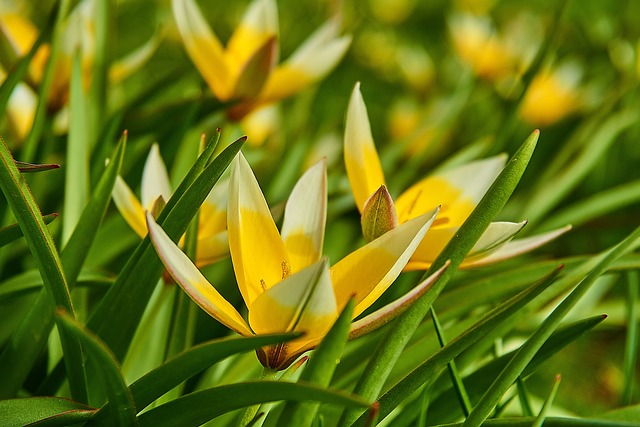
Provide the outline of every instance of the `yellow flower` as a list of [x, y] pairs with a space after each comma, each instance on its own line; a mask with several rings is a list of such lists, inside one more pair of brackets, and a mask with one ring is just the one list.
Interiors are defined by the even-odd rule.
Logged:
[[[503, 168], [506, 158], [502, 155], [476, 161], [432, 175], [420, 181], [401, 194], [395, 203], [395, 213], [388, 208], [376, 210], [381, 215], [397, 215], [397, 223], [401, 225], [440, 205], [438, 217], [413, 255], [406, 268], [411, 270], [428, 268], [475, 207]], [[374, 200], [385, 200], [373, 196], [386, 182], [371, 133], [366, 107], [359, 89], [360, 84], [356, 84], [349, 103], [345, 128], [344, 145], [345, 164], [355, 202], [361, 214], [366, 213], [363, 224], [386, 218], [367, 217], [371, 211], [367, 205]], [[515, 256], [534, 249], [567, 231], [567, 227], [543, 234], [515, 241], [510, 240], [526, 225], [525, 221], [520, 223], [504, 222], [495, 222], [491, 224], [464, 261], [462, 267], [480, 266]]]
[[[352, 253], [329, 268], [327, 259], [321, 256], [326, 215], [326, 166], [323, 160], [305, 172], [294, 188], [286, 205], [282, 228], [278, 231], [260, 188], [246, 160], [240, 153], [232, 165], [229, 189], [228, 224], [230, 251], [238, 285], [248, 310], [248, 322], [217, 291], [202, 275], [190, 260], [167, 236], [148, 213], [147, 220], [151, 239], [167, 269], [178, 283], [204, 311], [229, 328], [245, 336], [292, 331], [305, 332], [304, 336], [288, 343], [259, 350], [258, 357], [264, 366], [279, 370], [287, 367], [301, 354], [317, 346], [350, 298], [356, 298], [354, 317], [359, 316], [393, 283], [426, 233], [434, 218], [436, 210], [409, 221]], [[439, 275], [434, 275], [403, 297], [352, 324], [351, 337], [359, 336], [380, 326], [401, 312], [430, 286]]]
[[337, 21], [329, 21], [321, 27], [283, 63], [277, 67], [278, 57], [277, 41], [278, 33], [278, 15], [274, 0], [254, 0], [247, 9], [241, 22], [232, 35], [225, 48], [211, 29], [193, 0], [173, 0], [173, 10], [177, 26], [189, 55], [216, 97], [223, 101], [239, 101], [228, 113], [231, 120], [239, 120], [253, 110], [290, 96], [319, 80], [335, 67], [346, 51], [350, 43], [350, 36], [337, 37], [338, 31]]
[[[147, 227], [145, 221], [145, 211], [152, 211], [159, 196], [166, 203], [173, 193], [165, 164], [161, 157], [158, 145], [154, 144], [151, 149], [144, 166], [141, 187], [141, 201], [136, 197], [133, 192], [123, 179], [119, 176], [116, 181], [112, 195], [115, 204], [129, 226], [143, 239], [147, 233]], [[200, 209], [197, 247], [196, 249], [198, 266], [204, 266], [210, 264], [228, 255], [228, 248], [226, 226], [226, 212], [227, 196], [223, 185], [218, 184], [211, 192]]]
[[528, 123], [537, 126], [548, 126], [575, 112], [580, 107], [580, 99], [577, 89], [580, 71], [568, 64], [552, 71], [546, 71], [539, 74], [532, 80], [522, 101], [519, 111], [520, 117]]

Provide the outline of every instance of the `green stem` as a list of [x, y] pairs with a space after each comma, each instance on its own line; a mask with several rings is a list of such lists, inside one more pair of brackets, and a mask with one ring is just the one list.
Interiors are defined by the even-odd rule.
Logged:
[[[258, 413], [262, 405], [255, 405], [247, 407], [240, 420], [238, 425], [242, 427], [249, 425], [254, 419]], [[264, 367], [259, 380], [274, 380], [277, 374], [277, 371], [267, 367]]]

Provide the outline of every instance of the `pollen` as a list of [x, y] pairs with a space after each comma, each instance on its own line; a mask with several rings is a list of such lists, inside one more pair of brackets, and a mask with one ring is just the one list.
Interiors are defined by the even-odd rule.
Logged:
[[282, 279], [284, 279], [291, 275], [291, 268], [288, 262], [287, 261], [283, 261], [281, 264], [282, 270]]

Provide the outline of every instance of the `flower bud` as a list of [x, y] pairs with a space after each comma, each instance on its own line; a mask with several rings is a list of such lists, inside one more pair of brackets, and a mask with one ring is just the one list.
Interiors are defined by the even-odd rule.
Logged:
[[378, 190], [369, 197], [365, 203], [361, 219], [361, 223], [363, 235], [366, 241], [369, 242], [374, 240], [382, 235], [398, 226], [398, 217], [393, 200], [385, 185], [381, 185]]

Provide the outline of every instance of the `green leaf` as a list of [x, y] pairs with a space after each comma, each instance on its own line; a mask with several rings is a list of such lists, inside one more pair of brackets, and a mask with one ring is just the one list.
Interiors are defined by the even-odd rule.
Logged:
[[[521, 378], [527, 378], [532, 374], [546, 361], [599, 324], [604, 320], [607, 316], [594, 316], [562, 327], [556, 331], [545, 343], [522, 373]], [[515, 350], [496, 359], [477, 369], [465, 378], [467, 389], [473, 402], [477, 401], [491, 384], [493, 377], [495, 379], [517, 352]], [[451, 388], [436, 397], [432, 398], [432, 404], [428, 410], [431, 418], [440, 422], [445, 421], [453, 421], [462, 415], [455, 402], [455, 394]]]
[[62, 238], [63, 246], [68, 241], [76, 225], [89, 198], [89, 148], [88, 143], [89, 130], [86, 115], [87, 97], [84, 90], [82, 63], [83, 58], [80, 51], [76, 51], [73, 58], [70, 86], [69, 116], [69, 131], [67, 139], [66, 161], [65, 166], [65, 182], [63, 204], [63, 217]]
[[638, 332], [638, 312], [640, 288], [640, 279], [638, 271], [631, 271], [627, 273], [627, 283], [628, 287], [627, 298], [627, 331], [625, 345], [625, 352], [623, 366], [623, 374], [624, 382], [621, 403], [624, 405], [628, 405], [632, 402], [634, 385], [634, 374], [638, 357], [638, 343], [639, 339]]
[[234, 410], [253, 405], [281, 400], [302, 401], [316, 401], [330, 404], [359, 407], [369, 407], [368, 403], [355, 396], [310, 385], [272, 381], [257, 381], [225, 385], [189, 394], [139, 415], [140, 426], [169, 427], [177, 425], [186, 427], [200, 425], [218, 416]]
[[[15, 223], [5, 227], [0, 228], [0, 247], [4, 246], [14, 241], [23, 236], [22, 230], [20, 228], [19, 224]], [[45, 224], [51, 223], [58, 216], [57, 212], [52, 214], [49, 214], [42, 217]]]
[[616, 409], [601, 415], [595, 416], [592, 418], [615, 421], [637, 422], [638, 419], [640, 419], [640, 404], [634, 405]]
[[[119, 360], [123, 359], [154, 288], [163, 270], [163, 266], [147, 236], [138, 246], [113, 285], [94, 312], [88, 323], [88, 327], [96, 333], [112, 350]], [[192, 218], [214, 185], [240, 149], [246, 139], [242, 138], [233, 143], [207, 165], [215, 144], [210, 144], [178, 187], [158, 218], [158, 222], [172, 239], [177, 240], [186, 230]]]
[[[544, 427], [637, 427], [637, 422], [614, 421], [593, 419], [573, 418], [550, 417], [545, 419]], [[519, 418], [504, 418], [488, 419], [483, 424], [484, 427], [531, 427], [536, 419], [533, 417], [523, 417]], [[453, 423], [451, 424], [446, 424], [446, 427], [461, 427], [464, 423]], [[445, 427], [443, 425], [433, 427]]]
[[[369, 362], [355, 389], [355, 393], [366, 399], [375, 399], [379, 393], [391, 370], [408, 341], [440, 293], [484, 231], [506, 203], [520, 180], [536, 146], [539, 135], [537, 131], [530, 136], [507, 164], [480, 202], [430, 267], [423, 277], [428, 277], [450, 260], [451, 264], [440, 279], [430, 290], [392, 324], [386, 336], [381, 341]], [[359, 412], [352, 411], [344, 413], [341, 426], [348, 425], [358, 417]]]
[[[312, 353], [307, 364], [300, 377], [299, 381], [316, 385], [320, 387], [328, 387], [348, 338], [355, 303], [352, 297], [347, 304], [341, 314], [316, 350]], [[279, 420], [280, 425], [303, 426], [311, 426], [321, 405], [316, 402], [289, 402], [285, 406]]]
[[159, 397], [184, 381], [231, 355], [256, 349], [265, 346], [283, 342], [295, 338], [297, 334], [280, 334], [251, 337], [235, 337], [216, 340], [195, 346], [171, 359], [133, 383], [130, 388], [139, 410], [143, 409]]
[[57, 164], [40, 164], [28, 163], [19, 161], [15, 161], [16, 166], [21, 173], [32, 173], [46, 171], [54, 169], [57, 169], [61, 166]]
[[617, 258], [634, 249], [640, 236], [640, 226], [620, 243], [604, 253], [585, 263], [590, 269], [586, 276], [579, 281], [574, 289], [553, 311], [523, 345], [518, 352], [489, 388], [466, 420], [465, 427], [472, 426], [480, 426], [489, 415], [502, 396], [524, 369], [549, 337], [557, 327], [562, 319], [581, 298], [600, 275], [602, 275]]
[[44, 426], [65, 426], [85, 422], [95, 413], [96, 409], [92, 408], [71, 400], [54, 397], [31, 397], [28, 398], [0, 400], [0, 425], [7, 427], [31, 425]]
[[[0, 185], [10, 207], [19, 223], [43, 279], [44, 286], [50, 299], [48, 303], [52, 302], [68, 311], [73, 316], [73, 311], [69, 291], [60, 259], [52, 237], [44, 222], [38, 206], [33, 197], [24, 179], [18, 170], [11, 155], [4, 141], [0, 137]], [[72, 339], [62, 334], [61, 340], [65, 356], [64, 360], [74, 400], [86, 401], [86, 391], [82, 361], [82, 350], [76, 339]], [[0, 397], [6, 397], [13, 396], [17, 390], [16, 383], [11, 383], [7, 386], [0, 387]], [[4, 356], [6, 351], [10, 355], [17, 355], [9, 345], [0, 358], [0, 363], [5, 360]], [[4, 370], [14, 370], [14, 364], [3, 364]]]
[[560, 383], [561, 377], [559, 374], [556, 377], [551, 391], [544, 403], [535, 421], [531, 427], [541, 427], [545, 421], [546, 415], [551, 407], [553, 401], [557, 392]]
[[[0, 357], [0, 371], [4, 380], [0, 383], [0, 396], [13, 396], [22, 385], [44, 345], [54, 323], [54, 307], [44, 291], [37, 298], [21, 324], [12, 337], [12, 346], [7, 346]], [[69, 287], [73, 287], [79, 274], [109, 203], [113, 186], [118, 175], [122, 164], [126, 142], [126, 132], [121, 141], [115, 149], [110, 163], [105, 170], [92, 194], [91, 198], [61, 254], [60, 258]], [[76, 366], [83, 366], [80, 362]]]
[[[492, 310], [481, 319], [428, 358], [419, 366], [383, 394], [378, 400], [380, 407], [380, 419], [384, 418], [405, 399], [410, 396], [413, 392], [425, 384], [429, 384], [436, 379], [447, 366], [449, 362], [511, 316], [515, 314], [534, 298], [551, 286], [559, 273], [559, 268], [554, 273], [513, 297], [506, 302]], [[361, 416], [356, 424], [362, 426], [365, 416]]]
[[87, 361], [93, 365], [93, 375], [99, 378], [108, 398], [110, 415], [109, 420], [111, 425], [124, 426], [132, 426], [137, 425], [135, 402], [125, 382], [116, 359], [107, 347], [96, 337], [90, 333], [66, 314], [62, 313], [59, 317], [58, 326], [80, 339], [87, 354]]

